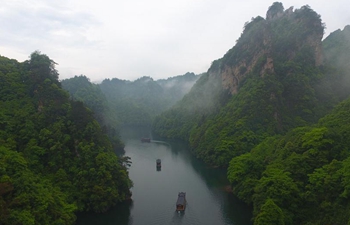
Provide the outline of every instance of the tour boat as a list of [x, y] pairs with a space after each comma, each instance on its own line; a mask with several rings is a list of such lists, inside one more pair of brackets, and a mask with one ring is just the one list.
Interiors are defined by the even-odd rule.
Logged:
[[162, 160], [158, 159], [157, 158], [156, 163], [157, 168], [161, 167], [161, 161]]
[[185, 192], [181, 192], [178, 194], [178, 198], [176, 204], [176, 211], [181, 212], [185, 210], [186, 206], [186, 194]]

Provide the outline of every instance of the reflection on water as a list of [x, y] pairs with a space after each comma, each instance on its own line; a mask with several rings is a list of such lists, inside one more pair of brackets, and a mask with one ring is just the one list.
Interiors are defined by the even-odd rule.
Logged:
[[[146, 225], [163, 225], [167, 224], [216, 225], [247, 225], [251, 224], [250, 220], [251, 210], [235, 198], [232, 194], [225, 191], [225, 187], [228, 185], [225, 170], [214, 169], [210, 168], [192, 156], [185, 145], [179, 142], [165, 142], [161, 140], [152, 140], [151, 143], [141, 143], [141, 137], [152, 137], [148, 129], [126, 129], [121, 133], [122, 138], [126, 145], [125, 150], [125, 155], [131, 157], [132, 164], [129, 171], [129, 174], [134, 183], [132, 201], [119, 204], [108, 212], [103, 214], [79, 214], [77, 223], [87, 225], [91, 224]], [[177, 213], [175, 210], [175, 205], [177, 198], [177, 194], [181, 191], [186, 192], [187, 205], [185, 213]], [[156, 167], [156, 159], [161, 159], [161, 168]]]
[[133, 205], [133, 201], [126, 201], [114, 207], [110, 210], [108, 212], [99, 214], [91, 213], [82, 213], [78, 214], [78, 219], [77, 224], [92, 224], [97, 225], [101, 224], [106, 225], [125, 225], [132, 224], [132, 219], [130, 216], [130, 212], [132, 211]]

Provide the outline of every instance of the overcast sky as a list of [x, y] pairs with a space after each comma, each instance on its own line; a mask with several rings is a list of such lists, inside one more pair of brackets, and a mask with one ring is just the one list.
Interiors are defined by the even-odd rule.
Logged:
[[[45, 54], [58, 63], [57, 68], [62, 79], [84, 74], [92, 81], [100, 81], [106, 78], [115, 78], [133, 80], [143, 76], [149, 76], [155, 79], [166, 78], [190, 72], [199, 73], [206, 72], [213, 60], [220, 58], [230, 49], [234, 46], [243, 29], [244, 23], [259, 15], [265, 18], [266, 12], [274, 1], [248, 0], [113, 0], [0, 0], [0, 55], [16, 59], [21, 62], [27, 59], [33, 51], [38, 50]], [[307, 4], [320, 15], [327, 28], [325, 36], [337, 29], [343, 29], [345, 25], [350, 24], [350, 9], [349, 0], [335, 0], [331, 1], [311, 0], [282, 0], [285, 10], [291, 6], [298, 8]]]

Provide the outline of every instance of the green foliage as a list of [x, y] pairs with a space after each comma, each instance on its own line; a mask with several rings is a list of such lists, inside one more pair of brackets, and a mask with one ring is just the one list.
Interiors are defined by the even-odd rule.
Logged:
[[[152, 125], [153, 132], [158, 135], [169, 138], [175, 138], [185, 140], [187, 140], [192, 130], [196, 128], [197, 125], [200, 125], [210, 118], [210, 115], [215, 112], [228, 100], [228, 91], [220, 90], [219, 81], [213, 81], [213, 83], [208, 82], [209, 74], [206, 73], [201, 75], [201, 76], [191, 90], [190, 93], [185, 95], [182, 100], [178, 102], [172, 107], [169, 110], [162, 113], [156, 117]], [[220, 99], [219, 101], [215, 101], [216, 99]]]
[[243, 154], [239, 156], [235, 157], [230, 161], [227, 174], [228, 179], [232, 185], [232, 189], [235, 195], [236, 195], [245, 202], [249, 204], [253, 202], [253, 198], [254, 190], [259, 180], [262, 176], [262, 173], [265, 169], [269, 161], [271, 161], [271, 156], [276, 149], [270, 147], [278, 144], [277, 138], [268, 138], [263, 142], [256, 146], [251, 152]]
[[262, 206], [259, 215], [255, 218], [254, 222], [254, 225], [284, 225], [284, 218], [282, 210], [276, 205], [272, 199], [268, 199]]
[[[158, 135], [170, 138], [179, 138], [189, 141], [191, 148], [195, 155], [211, 165], [226, 167], [231, 158], [250, 151], [254, 147], [267, 137], [282, 134], [296, 127], [312, 124], [332, 109], [341, 99], [339, 94], [335, 91], [338, 81], [328, 73], [329, 67], [317, 67], [320, 56], [317, 49], [321, 44], [324, 27], [319, 15], [308, 6], [304, 6], [294, 11], [291, 9], [284, 11], [281, 3], [276, 2], [270, 8], [268, 13], [271, 17], [266, 20], [260, 17], [252, 18], [251, 22], [245, 24], [244, 31], [234, 47], [227, 52], [222, 59], [214, 61], [206, 74], [201, 77], [189, 93], [173, 107], [156, 118], [153, 124], [153, 131]], [[236, 82], [226, 84], [225, 80]], [[348, 89], [344, 85], [341, 90]]]
[[307, 127], [294, 129], [284, 136], [266, 140], [261, 143], [250, 152], [232, 159], [228, 171], [228, 177], [237, 196], [248, 203], [252, 203], [254, 207], [255, 222], [262, 214], [262, 206], [267, 199], [272, 199], [282, 211], [285, 224], [346, 224], [350, 217], [349, 210], [349, 161], [350, 154], [349, 147], [349, 122], [350, 99], [335, 108], [333, 112], [322, 118], [315, 127]]
[[[237, 41], [236, 45], [226, 53], [222, 59], [220, 59], [220, 65], [219, 69], [223, 70], [228, 66], [233, 66], [241, 64], [245, 65], [249, 65], [255, 61], [254, 57], [261, 54], [261, 46], [264, 46], [264, 38], [268, 38], [266, 36], [265, 30], [268, 29], [266, 21], [262, 17], [258, 16], [259, 17], [253, 17], [251, 21], [246, 23], [244, 26], [244, 31], [241, 36]], [[209, 70], [213, 70], [212, 66]], [[245, 71], [244, 69], [240, 71]]]
[[118, 202], [129, 198], [132, 184], [128, 177], [127, 168], [112, 150], [112, 145], [110, 141], [94, 118], [93, 113], [80, 102], [69, 100], [66, 92], [61, 89], [58, 79], [58, 74], [54, 67], [55, 63], [48, 57], [35, 51], [28, 61], [21, 63], [0, 56], [0, 86], [0, 183], [0, 224], [73, 224], [75, 220], [74, 212], [88, 210], [99, 212], [105, 211]]
[[[119, 125], [117, 113], [111, 109], [110, 105], [105, 96], [102, 92], [99, 85], [91, 83], [87, 77], [80, 75], [82, 76], [76, 76], [73, 78], [67, 79], [62, 81], [62, 87], [70, 93], [72, 99], [76, 101], [80, 101], [84, 103], [88, 108], [92, 110], [94, 117], [99, 123], [102, 128], [103, 128], [103, 132], [107, 134], [109, 138], [112, 142], [113, 148], [117, 151], [123, 150], [125, 145], [121, 142], [117, 128]], [[81, 115], [77, 114], [75, 119], [79, 121]], [[80, 110], [76, 111], [79, 113]], [[74, 103], [75, 105], [78, 103]]]
[[25, 61], [24, 64], [25, 69], [27, 69], [29, 73], [29, 77], [32, 82], [38, 84], [42, 83], [45, 79], [48, 79], [57, 81], [58, 79], [58, 73], [56, 69], [55, 68], [56, 63], [47, 56], [47, 55], [43, 54], [42, 55], [40, 51], [34, 51], [30, 56], [30, 60]]
[[283, 13], [284, 9], [284, 7], [282, 3], [280, 2], [275, 2], [268, 8], [267, 15], [271, 15], [271, 17], [273, 17], [279, 13]]
[[[247, 203], [252, 203], [252, 196], [254, 188], [256, 185], [260, 176], [260, 175], [255, 173], [260, 171], [259, 164], [254, 161], [253, 160], [250, 153], [247, 153], [236, 157], [231, 160], [228, 172], [228, 179], [232, 185], [233, 192], [242, 200]], [[255, 168], [258, 167], [258, 169]]]
[[112, 126], [116, 127], [118, 125], [116, 122], [116, 118], [105, 118], [108, 110], [108, 104], [106, 99], [99, 86], [90, 82], [88, 78], [82, 75], [80, 76], [76, 76], [73, 78], [67, 79], [62, 81], [62, 87], [70, 93], [72, 99], [76, 101], [81, 101], [94, 112], [96, 118], [102, 126], [104, 125], [112, 123]]
[[1, 168], [0, 175], [0, 224], [72, 224], [75, 220], [75, 215], [73, 214], [76, 209], [76, 205], [67, 203], [67, 194], [60, 191], [59, 188], [53, 186], [51, 182], [29, 170], [26, 160], [18, 153], [4, 147], [0, 147], [0, 164]]
[[324, 224], [347, 224], [350, 218], [349, 191], [349, 150], [350, 142], [349, 131], [350, 79], [347, 59], [350, 53], [350, 30], [348, 25], [344, 30], [332, 33], [324, 42], [324, 56], [321, 49], [324, 26], [319, 15], [307, 5], [295, 10], [291, 8], [284, 11], [282, 3], [276, 2], [269, 9], [266, 20], [260, 17], [254, 18], [244, 26], [244, 31], [234, 47], [227, 52], [222, 58], [214, 61], [206, 74], [201, 77], [189, 93], [173, 107], [156, 118], [152, 128], [156, 134], [169, 138], [179, 138], [189, 141], [192, 151], [196, 156], [212, 166], [228, 166], [228, 178], [231, 183], [234, 194], [247, 203], [254, 205], [254, 224], [299, 224], [303, 225]]

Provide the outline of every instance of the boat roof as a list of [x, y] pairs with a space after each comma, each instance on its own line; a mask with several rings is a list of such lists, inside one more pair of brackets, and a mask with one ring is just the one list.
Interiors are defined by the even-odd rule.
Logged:
[[184, 205], [185, 203], [185, 199], [186, 193], [185, 192], [181, 192], [178, 194], [178, 198], [176, 204], [177, 205]]

